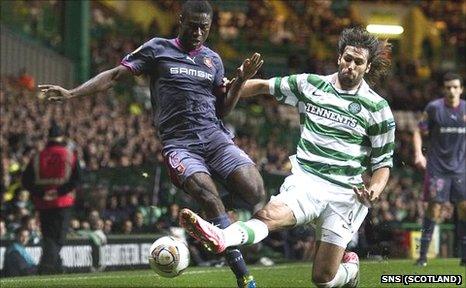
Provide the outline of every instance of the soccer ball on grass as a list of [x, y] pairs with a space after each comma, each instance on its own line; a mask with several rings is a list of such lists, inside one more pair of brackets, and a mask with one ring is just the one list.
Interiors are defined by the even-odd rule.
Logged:
[[156, 240], [150, 247], [149, 263], [152, 269], [159, 275], [163, 277], [172, 278], [179, 275], [188, 267], [190, 260], [190, 256], [188, 248], [185, 242], [170, 236], [165, 236]]

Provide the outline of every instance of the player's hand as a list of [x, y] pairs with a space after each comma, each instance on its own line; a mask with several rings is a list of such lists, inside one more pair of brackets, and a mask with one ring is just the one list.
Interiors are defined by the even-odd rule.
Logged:
[[262, 66], [264, 62], [261, 57], [262, 56], [258, 53], [254, 53], [251, 57], [244, 60], [242, 64], [238, 69], [237, 67], [237, 72], [236, 79], [243, 81], [247, 80], [253, 77], [261, 67]]
[[49, 101], [54, 102], [59, 102], [72, 98], [70, 91], [62, 87], [55, 85], [51, 85], [47, 84], [45, 85], [39, 85], [40, 90], [43, 98], [45, 98]]
[[372, 207], [379, 198], [381, 191], [379, 192], [378, 193], [371, 189], [369, 191], [363, 184], [363, 186], [359, 188], [355, 186], [353, 186], [353, 190], [355, 193], [358, 199], [361, 203], [367, 207]]
[[229, 79], [225, 77], [222, 80], [222, 86], [226, 88], [226, 91], [228, 91], [233, 83], [236, 81], [236, 78]]
[[418, 169], [425, 170], [426, 168], [426, 164], [427, 162], [425, 156], [421, 154], [416, 154], [414, 160], [414, 164]]

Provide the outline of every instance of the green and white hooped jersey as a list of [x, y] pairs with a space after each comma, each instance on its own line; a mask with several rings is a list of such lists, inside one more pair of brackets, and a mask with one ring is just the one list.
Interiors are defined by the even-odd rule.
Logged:
[[269, 91], [279, 102], [298, 107], [300, 115], [301, 135], [297, 148], [296, 160], [304, 171], [318, 176], [332, 183], [348, 188], [354, 185], [358, 186], [362, 184], [362, 173], [369, 168], [373, 171], [382, 167], [392, 167], [395, 133], [395, 122], [387, 101], [375, 93], [364, 80], [359, 89], [352, 91], [342, 91], [333, 86], [331, 79], [336, 79], [336, 74], [324, 76], [313, 74], [301, 74], [284, 77], [276, 77], [269, 80]]

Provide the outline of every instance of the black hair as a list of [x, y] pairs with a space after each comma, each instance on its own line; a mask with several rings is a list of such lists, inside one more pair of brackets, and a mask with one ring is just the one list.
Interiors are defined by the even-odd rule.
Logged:
[[20, 235], [23, 231], [28, 231], [28, 232], [30, 231], [26, 228], [21, 226], [22, 227], [17, 228], [14, 232], [14, 233], [16, 237], [16, 239], [18, 239]]
[[460, 81], [460, 85], [462, 88], [463, 84], [463, 80], [462, 77], [458, 74], [450, 72], [447, 72], [443, 77], [443, 82], [445, 82], [454, 80], [458, 80]]
[[352, 46], [366, 49], [369, 51], [368, 64], [371, 64], [371, 68], [367, 75], [367, 80], [370, 84], [374, 84], [380, 77], [384, 76], [389, 72], [391, 64], [391, 44], [386, 40], [381, 41], [375, 36], [369, 33], [368, 31], [361, 27], [353, 27], [344, 29], [340, 37], [338, 44], [338, 51], [339, 55], [343, 55], [346, 46]]
[[208, 1], [202, 0], [188, 0], [183, 4], [182, 9], [181, 15], [183, 16], [187, 15], [191, 13], [207, 13], [211, 18], [213, 14], [213, 10], [212, 7]]

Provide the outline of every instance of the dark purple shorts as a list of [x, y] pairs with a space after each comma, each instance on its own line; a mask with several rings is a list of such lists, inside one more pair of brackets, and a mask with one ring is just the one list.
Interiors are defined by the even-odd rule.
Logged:
[[198, 142], [191, 145], [181, 145], [177, 147], [173, 145], [169, 148], [164, 149], [164, 155], [165, 163], [168, 168], [171, 180], [177, 186], [181, 188], [186, 179], [195, 173], [202, 172], [210, 175], [214, 173], [225, 179], [234, 171], [240, 167], [246, 165], [255, 165], [246, 153], [234, 144], [232, 140], [226, 134], [221, 131], [215, 131]]
[[457, 203], [466, 200], [466, 174], [448, 175], [437, 174], [426, 172], [424, 182], [424, 201], [443, 203], [444, 202], [448, 202]]

